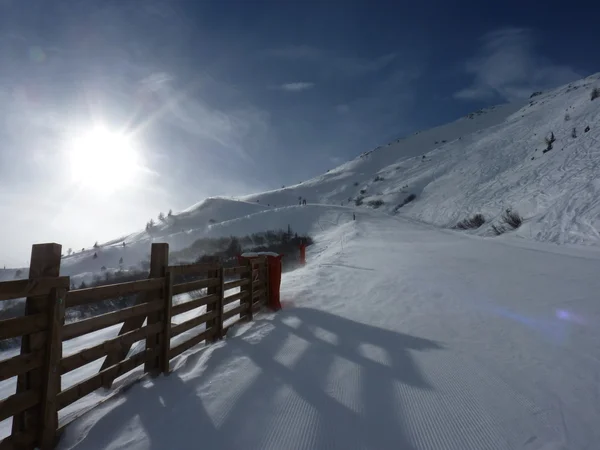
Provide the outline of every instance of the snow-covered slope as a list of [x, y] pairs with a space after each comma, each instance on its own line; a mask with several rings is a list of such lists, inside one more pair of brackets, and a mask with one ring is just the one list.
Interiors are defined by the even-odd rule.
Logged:
[[[169, 377], [145, 382], [69, 427], [62, 448], [187, 448], [201, 441], [211, 448], [257, 448], [552, 449], [590, 449], [600, 438], [595, 424], [600, 420], [597, 393], [600, 312], [596, 299], [600, 254], [594, 247], [550, 246], [546, 243], [599, 244], [600, 184], [598, 179], [600, 99], [591, 102], [590, 93], [600, 82], [596, 75], [518, 103], [480, 111], [447, 125], [418, 133], [366, 153], [314, 179], [282, 189], [235, 198], [211, 198], [171, 216], [148, 232], [140, 231], [64, 258], [61, 271], [77, 280], [89, 278], [103, 266], [109, 269], [137, 264], [148, 257], [151, 242], [169, 242], [172, 250], [184, 249], [201, 237], [230, 236], [290, 227], [316, 238], [309, 250], [307, 267], [283, 276], [284, 311], [238, 328], [238, 335], [189, 358], [180, 357], [174, 363], [178, 370]], [[521, 229], [499, 238], [479, 238], [508, 206], [519, 212], [527, 219]], [[472, 233], [441, 230], [474, 213], [484, 213], [489, 223]], [[97, 371], [100, 360], [63, 379], [64, 388]], [[107, 393], [97, 392], [64, 413], [73, 414], [105, 397]], [[66, 353], [91, 344], [91, 336], [70, 341]], [[0, 383], [0, 400], [14, 391], [14, 379]], [[119, 326], [98, 332], [96, 339], [114, 336]], [[552, 132], [557, 140], [547, 153], [544, 139]], [[0, 423], [0, 436], [6, 435], [11, 424]], [[3, 279], [14, 277], [14, 270], [2, 271]], [[397, 209], [413, 193], [417, 199]]]
[[[377, 207], [384, 212], [396, 214], [443, 227], [451, 227], [459, 220], [481, 212], [489, 222], [475, 233], [489, 236], [491, 227], [507, 207], [516, 210], [526, 219], [524, 225], [509, 236], [556, 243], [600, 244], [600, 187], [598, 162], [600, 158], [600, 100], [590, 101], [592, 87], [600, 86], [598, 74], [531, 98], [526, 102], [499, 106], [475, 112], [447, 125], [420, 132], [370, 151], [322, 175], [294, 186], [236, 198], [209, 198], [157, 224], [151, 232], [141, 231], [65, 258], [62, 273], [86, 279], [102, 267], [117, 268], [121, 257], [125, 268], [148, 258], [151, 242], [169, 242], [173, 251], [189, 247], [198, 237], [241, 234], [273, 227], [286, 228], [289, 223], [298, 233], [321, 229], [310, 214], [304, 215], [294, 208], [305, 198], [309, 204], [333, 205], [354, 207], [358, 198], [362, 209]], [[551, 151], [543, 153], [546, 146], [544, 139], [552, 132], [557, 139]], [[417, 196], [413, 202], [398, 208], [411, 195]]]
[[[531, 243], [484, 240], [367, 210], [358, 213], [356, 221], [341, 215], [337, 224], [315, 234], [316, 244], [308, 249], [308, 266], [284, 275], [282, 286], [283, 311], [255, 317], [255, 322], [240, 325], [221, 343], [193, 350], [172, 362], [174, 371], [170, 376], [144, 380], [124, 394], [105, 403], [66, 428], [59, 449], [188, 449], [201, 444], [207, 448], [240, 449], [513, 450], [590, 450], [600, 440], [598, 390], [600, 339], [597, 293], [600, 288], [600, 253], [581, 248], [566, 256], [560, 247]], [[343, 208], [333, 208], [329, 214], [334, 219]]]
[[[275, 204], [296, 203], [299, 196], [316, 203], [347, 204], [361, 196], [365, 208], [369, 201], [383, 200], [382, 210], [392, 213], [411, 193], [417, 196], [416, 200], [400, 209], [401, 214], [440, 226], [452, 226], [459, 220], [476, 213], [482, 213], [489, 219], [494, 220], [509, 206], [525, 217], [526, 223], [515, 235], [525, 238], [560, 243], [599, 244], [600, 185], [598, 180], [600, 155], [600, 100], [590, 101], [591, 88], [600, 86], [599, 76], [595, 75], [532, 98], [524, 104], [507, 105], [479, 112], [445, 126], [422, 132], [369, 152], [319, 177], [285, 189], [244, 197], [244, 200]], [[554, 132], [556, 140], [551, 151], [542, 153], [546, 147], [545, 138]], [[490, 229], [484, 226], [479, 232], [485, 235]]]

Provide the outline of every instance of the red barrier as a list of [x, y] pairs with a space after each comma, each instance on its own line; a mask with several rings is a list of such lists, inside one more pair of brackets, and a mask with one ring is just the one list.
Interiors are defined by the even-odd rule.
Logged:
[[303, 241], [299, 246], [300, 250], [300, 263], [302, 266], [306, 265], [306, 245]]

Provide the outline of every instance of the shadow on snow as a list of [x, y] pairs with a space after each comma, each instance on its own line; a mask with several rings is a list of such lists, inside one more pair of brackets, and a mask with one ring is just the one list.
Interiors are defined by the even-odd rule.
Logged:
[[402, 397], [403, 385], [426, 390], [432, 389], [408, 352], [442, 348], [436, 342], [370, 326], [314, 309], [293, 308], [256, 321], [248, 331], [227, 339], [226, 343], [210, 352], [199, 352], [189, 357], [182, 367], [168, 377], [160, 377], [147, 384], [134, 386], [127, 394], [92, 412], [95, 422], [73, 424], [85, 436], [75, 448], [87, 447], [100, 448], [120, 446], [155, 449], [194, 448], [244, 449], [261, 448], [351, 449], [356, 448], [409, 450], [413, 448], [404, 430]]

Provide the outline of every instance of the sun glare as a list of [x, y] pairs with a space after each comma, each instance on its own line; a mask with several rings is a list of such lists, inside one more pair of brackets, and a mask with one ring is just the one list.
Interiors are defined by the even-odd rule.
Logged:
[[71, 143], [68, 156], [71, 174], [74, 181], [80, 185], [101, 193], [113, 193], [131, 184], [134, 180], [139, 168], [139, 153], [130, 137], [122, 134], [112, 132], [103, 127], [98, 126], [74, 138]]

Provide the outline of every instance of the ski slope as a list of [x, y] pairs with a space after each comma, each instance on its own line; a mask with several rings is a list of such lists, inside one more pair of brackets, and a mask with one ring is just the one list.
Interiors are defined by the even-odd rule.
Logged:
[[508, 242], [469, 236], [373, 211], [361, 211], [353, 222], [350, 209], [337, 208], [312, 216], [331, 225], [316, 234], [316, 243], [308, 250], [308, 266], [284, 275], [282, 286], [283, 311], [261, 315], [252, 323], [239, 326], [222, 343], [193, 350], [173, 362], [171, 376], [143, 380], [123, 395], [111, 399], [68, 427], [59, 449], [160, 449], [204, 447], [230, 449], [448, 449], [453, 450], [520, 449], [592, 449], [599, 440], [600, 309], [597, 300], [600, 284], [600, 252], [587, 249], [564, 249], [537, 243]]

